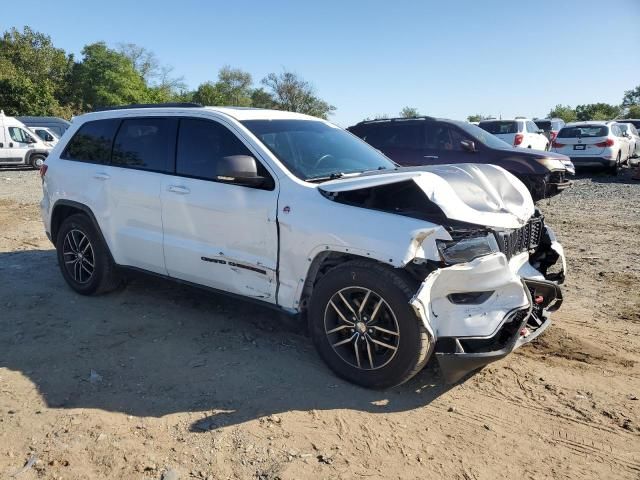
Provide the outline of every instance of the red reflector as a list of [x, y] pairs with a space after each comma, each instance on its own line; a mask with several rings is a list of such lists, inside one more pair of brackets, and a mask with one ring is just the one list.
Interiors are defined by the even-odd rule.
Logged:
[[516, 134], [515, 137], [514, 142], [514, 146], [520, 145], [522, 142], [524, 138], [523, 134]]
[[46, 174], [48, 167], [46, 164], [43, 164], [40, 168], [40, 170], [39, 170], [41, 178], [45, 178], [44, 177]]
[[555, 148], [561, 148], [565, 146], [565, 144], [563, 144], [553, 141], [552, 146]]

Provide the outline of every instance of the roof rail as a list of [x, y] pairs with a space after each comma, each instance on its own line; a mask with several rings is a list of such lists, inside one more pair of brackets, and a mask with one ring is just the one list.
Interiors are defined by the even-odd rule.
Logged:
[[422, 120], [435, 121], [436, 119], [435, 117], [427, 116], [417, 116], [415, 117], [403, 117], [385, 118], [381, 118], [369, 120], [364, 120], [358, 123], [360, 124], [364, 124], [389, 121], [394, 122], [414, 120]]
[[129, 109], [158, 108], [173, 107], [182, 108], [201, 108], [204, 106], [198, 103], [188, 102], [171, 102], [167, 103], [145, 104], [133, 104], [116, 106], [100, 107], [93, 109], [94, 112], [117, 110]]

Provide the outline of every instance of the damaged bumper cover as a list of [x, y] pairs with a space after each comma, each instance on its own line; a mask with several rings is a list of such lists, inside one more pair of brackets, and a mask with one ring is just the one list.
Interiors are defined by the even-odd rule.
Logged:
[[[471, 371], [504, 357], [517, 348], [539, 336], [550, 324], [549, 312], [559, 309], [562, 302], [562, 294], [558, 284], [562, 283], [566, 266], [562, 246], [556, 241], [552, 231], [548, 229], [545, 243], [532, 255], [524, 252], [509, 259], [502, 253], [495, 253], [478, 258], [470, 262], [438, 269], [429, 274], [411, 301], [412, 306], [435, 341], [435, 352], [442, 373], [446, 383], [454, 383]], [[557, 263], [560, 271], [552, 274], [547, 272]]]

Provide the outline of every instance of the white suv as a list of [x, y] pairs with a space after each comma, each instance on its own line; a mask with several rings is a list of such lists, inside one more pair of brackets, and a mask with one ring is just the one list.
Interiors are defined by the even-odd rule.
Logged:
[[501, 357], [540, 334], [549, 324], [548, 312], [560, 306], [565, 264], [563, 250], [533, 204], [525, 185], [499, 166], [467, 164], [401, 168], [360, 139], [326, 121], [296, 113], [255, 109], [201, 107], [189, 103], [172, 106], [116, 109], [78, 116], [41, 169], [44, 195], [41, 206], [46, 232], [56, 247], [61, 273], [70, 287], [80, 294], [103, 293], [118, 286], [127, 270], [140, 270], [199, 286], [260, 301], [308, 320], [309, 330], [322, 359], [340, 376], [367, 387], [384, 388], [402, 383], [417, 373], [434, 353], [438, 358], [446, 381], [455, 381], [468, 372]]
[[570, 123], [564, 126], [559, 132], [551, 147], [553, 151], [569, 156], [576, 167], [606, 167], [612, 174], [617, 174], [622, 164], [628, 160], [630, 147], [629, 142], [616, 122], [608, 121], [585, 121]]
[[525, 118], [518, 118], [509, 120], [484, 120], [479, 123], [479, 127], [492, 134], [509, 144], [515, 147], [542, 150], [548, 150], [550, 145], [549, 140], [544, 134], [544, 130], [540, 129], [533, 121]]

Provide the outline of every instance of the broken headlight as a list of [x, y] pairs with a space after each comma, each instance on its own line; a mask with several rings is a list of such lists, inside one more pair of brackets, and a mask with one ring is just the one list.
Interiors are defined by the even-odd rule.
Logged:
[[453, 264], [469, 262], [476, 258], [500, 251], [494, 235], [490, 233], [480, 236], [469, 236], [448, 241], [437, 240], [437, 245], [441, 256], [444, 261], [449, 264]]

